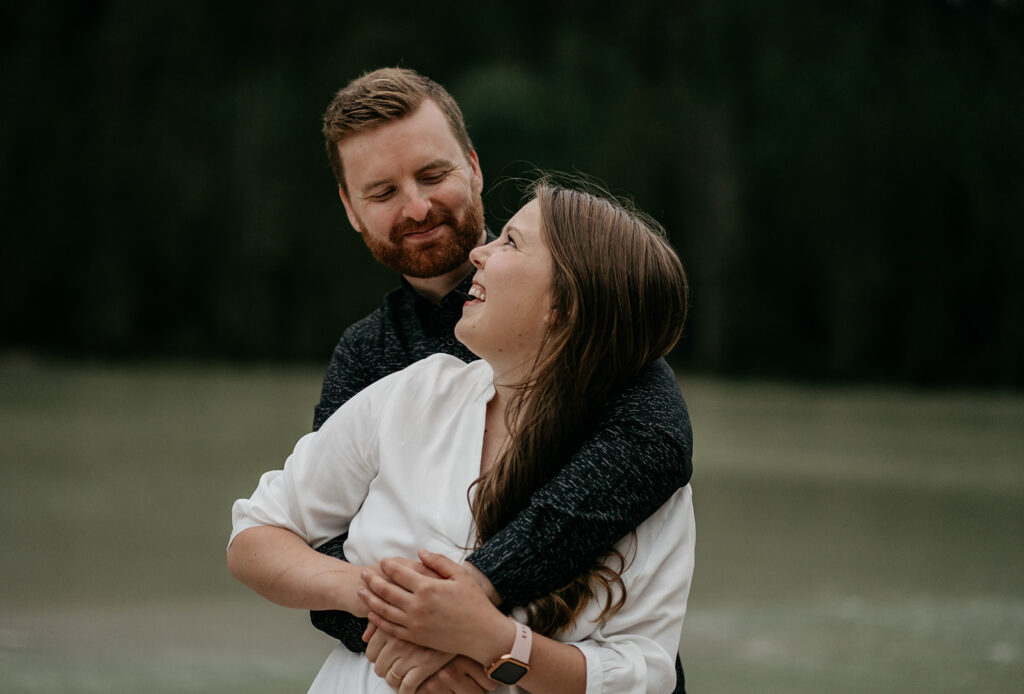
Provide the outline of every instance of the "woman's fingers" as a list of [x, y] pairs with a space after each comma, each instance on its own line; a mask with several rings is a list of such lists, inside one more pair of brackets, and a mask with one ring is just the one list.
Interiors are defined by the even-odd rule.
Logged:
[[382, 573], [395, 584], [410, 592], [414, 592], [422, 587], [430, 579], [423, 570], [423, 566], [418, 561], [397, 557], [393, 557], [382, 560], [379, 565]]
[[[366, 604], [369, 608], [371, 613], [384, 621], [396, 626], [403, 626], [407, 625], [407, 619], [405, 611], [398, 607], [376, 596], [375, 594], [364, 588], [360, 588], [358, 592], [359, 596]], [[386, 625], [382, 624], [378, 621], [370, 620], [378, 629], [382, 629], [387, 633], [396, 633], [392, 630], [388, 629]]]
[[[363, 571], [361, 577], [371, 593], [382, 601], [402, 610], [406, 609], [412, 596], [410, 592], [401, 586], [386, 579], [371, 571]], [[367, 604], [373, 609], [373, 605]]]
[[442, 578], [446, 579], [451, 578], [459, 571], [459, 565], [443, 555], [431, 552], [421, 548], [418, 554], [423, 565], [432, 570]]

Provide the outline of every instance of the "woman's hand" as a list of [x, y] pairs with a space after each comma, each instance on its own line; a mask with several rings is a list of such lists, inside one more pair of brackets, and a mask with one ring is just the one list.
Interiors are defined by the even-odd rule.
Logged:
[[380, 570], [388, 580], [368, 571], [361, 574], [369, 590], [360, 589], [359, 596], [370, 608], [369, 621], [381, 631], [407, 641], [440, 651], [466, 655], [481, 664], [488, 664], [507, 651], [515, 637], [515, 628], [511, 621], [494, 607], [469, 570], [440, 555], [421, 550], [419, 554], [423, 566], [434, 571], [440, 578], [424, 576], [418, 561], [390, 557], [380, 562]]

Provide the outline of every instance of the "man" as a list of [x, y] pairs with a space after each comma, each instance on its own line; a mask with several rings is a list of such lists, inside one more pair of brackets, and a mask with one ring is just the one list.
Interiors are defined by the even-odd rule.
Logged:
[[[473, 276], [468, 251], [486, 240], [481, 195], [484, 178], [457, 104], [440, 85], [407, 69], [381, 69], [356, 79], [336, 95], [323, 117], [326, 146], [348, 218], [378, 260], [402, 275], [402, 286], [387, 295], [379, 308], [344, 332], [328, 368], [314, 421], [315, 430], [344, 402], [371, 383], [433, 353], [442, 351], [468, 361], [475, 359], [452, 335]], [[552, 461], [564, 466], [509, 526], [468, 557], [492, 599], [508, 611], [565, 585], [643, 521], [690, 478], [692, 440], [686, 408], [669, 367], [660, 359], [606, 407], [594, 432], [569, 461]], [[271, 565], [245, 545], [241, 534], [228, 552], [234, 574], [269, 599], [292, 607], [325, 607], [330, 586], [276, 583], [275, 570], [286, 571], [288, 562]], [[329, 610], [313, 612], [314, 625], [341, 639], [350, 650], [362, 650], [363, 620]], [[457, 684], [457, 691], [483, 691], [474, 664], [458, 658], [436, 672], [430, 679]], [[341, 537], [318, 549], [340, 558]], [[682, 671], [677, 660], [677, 692], [684, 691]]]

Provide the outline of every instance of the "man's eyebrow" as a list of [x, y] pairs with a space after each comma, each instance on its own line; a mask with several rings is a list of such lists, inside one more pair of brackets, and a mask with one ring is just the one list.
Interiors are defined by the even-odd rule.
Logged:
[[363, 185], [360, 189], [360, 194], [365, 195], [375, 188], [390, 183], [390, 179], [385, 178], [382, 179], [371, 181]]
[[[429, 169], [441, 167], [450, 167], [455, 166], [451, 160], [444, 158], [438, 158], [421, 167], [417, 170], [417, 174], [421, 174]], [[375, 188], [391, 183], [391, 179], [387, 178], [380, 179], [371, 181], [363, 185], [360, 189], [360, 194], [365, 195]]]
[[420, 174], [432, 168], [442, 168], [455, 166], [451, 160], [444, 158], [438, 158], [421, 167], [417, 170], [417, 174]]

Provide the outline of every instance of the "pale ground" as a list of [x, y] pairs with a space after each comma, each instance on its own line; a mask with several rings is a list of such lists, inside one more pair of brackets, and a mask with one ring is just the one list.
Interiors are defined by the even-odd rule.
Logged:
[[[681, 648], [691, 692], [831, 693], [836, 692], [1024, 692], [1024, 396], [725, 382], [683, 377], [696, 435], [694, 493], [698, 527], [698, 561]], [[229, 578], [223, 559], [232, 499], [249, 494], [262, 470], [280, 465], [297, 437], [307, 430], [321, 375], [317, 368], [68, 366], [9, 359], [0, 362], [0, 586], [0, 692], [303, 692], [333, 643], [308, 626], [306, 615], [266, 603]]]

